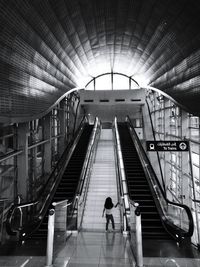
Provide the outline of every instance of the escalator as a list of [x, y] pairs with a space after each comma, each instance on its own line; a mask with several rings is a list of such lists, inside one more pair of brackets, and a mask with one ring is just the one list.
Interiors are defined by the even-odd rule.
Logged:
[[143, 169], [143, 167], [140, 161], [137, 151], [133, 142], [129, 131], [126, 123], [118, 123], [118, 128], [124, 165], [127, 182], [129, 194], [130, 199], [134, 201], [139, 203], [141, 212], [142, 232], [143, 238], [148, 239], [173, 239], [170, 235], [165, 229], [162, 222], [154, 199]]
[[51, 197], [52, 201], [51, 201], [43, 220], [42, 221], [36, 231], [33, 231], [28, 237], [29, 239], [38, 240], [46, 239], [47, 238], [48, 224], [48, 212], [51, 207], [51, 203], [56, 202], [62, 201], [67, 199], [69, 203], [70, 202], [74, 199], [78, 184], [85, 158], [91, 134], [93, 129], [93, 125], [85, 125], [82, 133], [78, 142], [68, 163], [66, 167], [58, 185], [55, 192], [54, 196]]
[[[72, 201], [75, 195], [78, 184], [82, 169], [86, 154], [88, 145], [90, 138], [91, 132], [92, 134], [93, 125], [86, 125], [80, 138], [73, 153], [65, 170], [58, 186], [54, 195], [52, 202], [58, 202], [66, 199], [70, 202]], [[30, 237], [32, 239], [46, 239], [47, 237], [48, 211], [39, 227]]]
[[81, 173], [86, 154], [89, 141], [93, 128], [93, 125], [87, 125], [84, 130], [78, 143], [70, 160], [59, 184], [53, 199], [53, 202], [58, 202], [67, 199], [68, 199], [70, 203], [74, 197], [77, 187], [78, 183]]

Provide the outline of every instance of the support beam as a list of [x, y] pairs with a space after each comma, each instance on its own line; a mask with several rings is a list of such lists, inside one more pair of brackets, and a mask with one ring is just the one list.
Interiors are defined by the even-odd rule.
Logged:
[[[181, 195], [182, 199], [182, 203], [190, 207], [190, 208], [192, 207], [192, 203], [190, 199], [190, 193], [191, 193], [189, 189], [190, 187], [190, 179], [188, 175], [190, 172], [191, 174], [189, 162], [188, 152], [182, 152], [182, 176], [181, 174], [182, 182]], [[182, 137], [189, 137], [188, 130], [188, 113], [182, 111]]]
[[43, 124], [43, 132], [44, 140], [49, 140], [49, 142], [45, 143], [44, 146], [44, 170], [45, 174], [50, 174], [51, 170], [51, 159], [52, 155], [51, 148], [51, 116], [50, 114], [52, 113], [50, 113], [44, 117]]
[[29, 180], [28, 173], [28, 140], [29, 128], [29, 124], [27, 123], [20, 123], [18, 127], [17, 136], [18, 150], [23, 150], [23, 153], [19, 154], [17, 157], [17, 167], [18, 165], [17, 172], [17, 190], [18, 194], [22, 196], [23, 201], [27, 201], [28, 199], [28, 187], [29, 183], [28, 178]]
[[65, 109], [65, 99], [61, 101], [60, 105], [60, 109], [58, 111], [58, 116], [60, 128], [60, 132], [58, 133], [62, 136], [58, 139], [58, 148], [59, 156], [61, 156], [64, 150], [65, 146], [65, 142], [66, 128], [65, 110]]
[[[171, 181], [170, 177], [171, 173], [171, 166], [169, 162], [171, 162], [171, 152], [164, 152], [164, 175], [165, 179], [166, 189], [171, 186]], [[171, 139], [170, 135], [169, 137], [170, 131], [170, 120], [171, 116], [170, 111], [172, 110], [168, 107], [170, 107], [170, 101], [166, 99], [165, 104], [164, 116], [165, 134], [165, 140], [167, 141]], [[166, 190], [167, 194], [167, 198], [171, 200], [172, 200], [172, 197], [168, 190]]]

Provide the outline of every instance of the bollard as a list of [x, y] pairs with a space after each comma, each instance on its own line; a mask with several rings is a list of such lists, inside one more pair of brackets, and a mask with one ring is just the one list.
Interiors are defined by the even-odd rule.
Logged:
[[136, 266], [139, 267], [143, 267], [143, 259], [142, 242], [142, 238], [141, 221], [141, 215], [139, 206], [138, 204], [134, 206], [136, 206], [135, 214], [136, 216]]
[[48, 229], [47, 244], [46, 259], [46, 263], [45, 267], [52, 267], [53, 257], [53, 251], [54, 235], [54, 227], [55, 215], [55, 211], [54, 209], [50, 209], [49, 211], [48, 222]]

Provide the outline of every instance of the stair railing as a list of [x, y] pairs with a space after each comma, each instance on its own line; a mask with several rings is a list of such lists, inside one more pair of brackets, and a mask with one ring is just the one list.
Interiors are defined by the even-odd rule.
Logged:
[[184, 238], [192, 236], [194, 230], [194, 226], [193, 217], [191, 211], [188, 206], [178, 203], [173, 202], [167, 199], [162, 187], [147, 156], [145, 151], [136, 133], [129, 117], [127, 115], [127, 124], [134, 144], [138, 154], [146, 176], [159, 213], [162, 219], [162, 222], [165, 228], [176, 240], [181, 242]]
[[83, 169], [80, 181], [79, 189], [77, 193], [78, 203], [78, 220], [77, 229], [80, 229], [81, 227], [84, 213], [89, 186], [93, 163], [95, 159], [96, 155], [97, 147], [100, 135], [101, 127], [101, 126], [100, 122], [98, 118], [96, 118], [94, 127], [87, 153], [86, 158]]
[[6, 223], [6, 230], [9, 235], [13, 235], [20, 234], [20, 238], [24, 238], [28, 235], [32, 233], [39, 226], [43, 219], [52, 200], [54, 194], [67, 165], [71, 157], [76, 146], [83, 131], [85, 122], [87, 117], [84, 117], [76, 133], [75, 139], [67, 145], [67, 147], [60, 158], [50, 176], [48, 180], [43, 188], [44, 188], [39, 198], [35, 201], [18, 204], [13, 204], [8, 213]]
[[117, 179], [118, 191], [120, 195], [121, 199], [120, 201], [121, 207], [120, 213], [121, 217], [122, 225], [122, 229], [123, 233], [127, 233], [129, 229], [130, 209], [128, 193], [128, 189], [125, 174], [123, 160], [122, 156], [121, 147], [118, 129], [117, 122], [117, 118], [115, 118], [114, 123], [114, 127], [115, 145], [115, 149], [116, 161]]

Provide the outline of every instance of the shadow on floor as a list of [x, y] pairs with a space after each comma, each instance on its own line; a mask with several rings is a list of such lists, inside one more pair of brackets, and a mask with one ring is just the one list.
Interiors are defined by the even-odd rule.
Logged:
[[0, 256], [45, 256], [46, 254], [46, 247], [47, 241], [45, 240], [38, 241], [32, 240], [28, 240], [23, 243], [23, 244], [16, 242], [12, 241], [8, 242], [5, 244], [0, 246]]
[[179, 247], [177, 243], [175, 241], [171, 240], [143, 240], [143, 253], [144, 257], [149, 257], [174, 258], [199, 258], [200, 260], [200, 252], [195, 248], [191, 245], [183, 244], [183, 245]]

